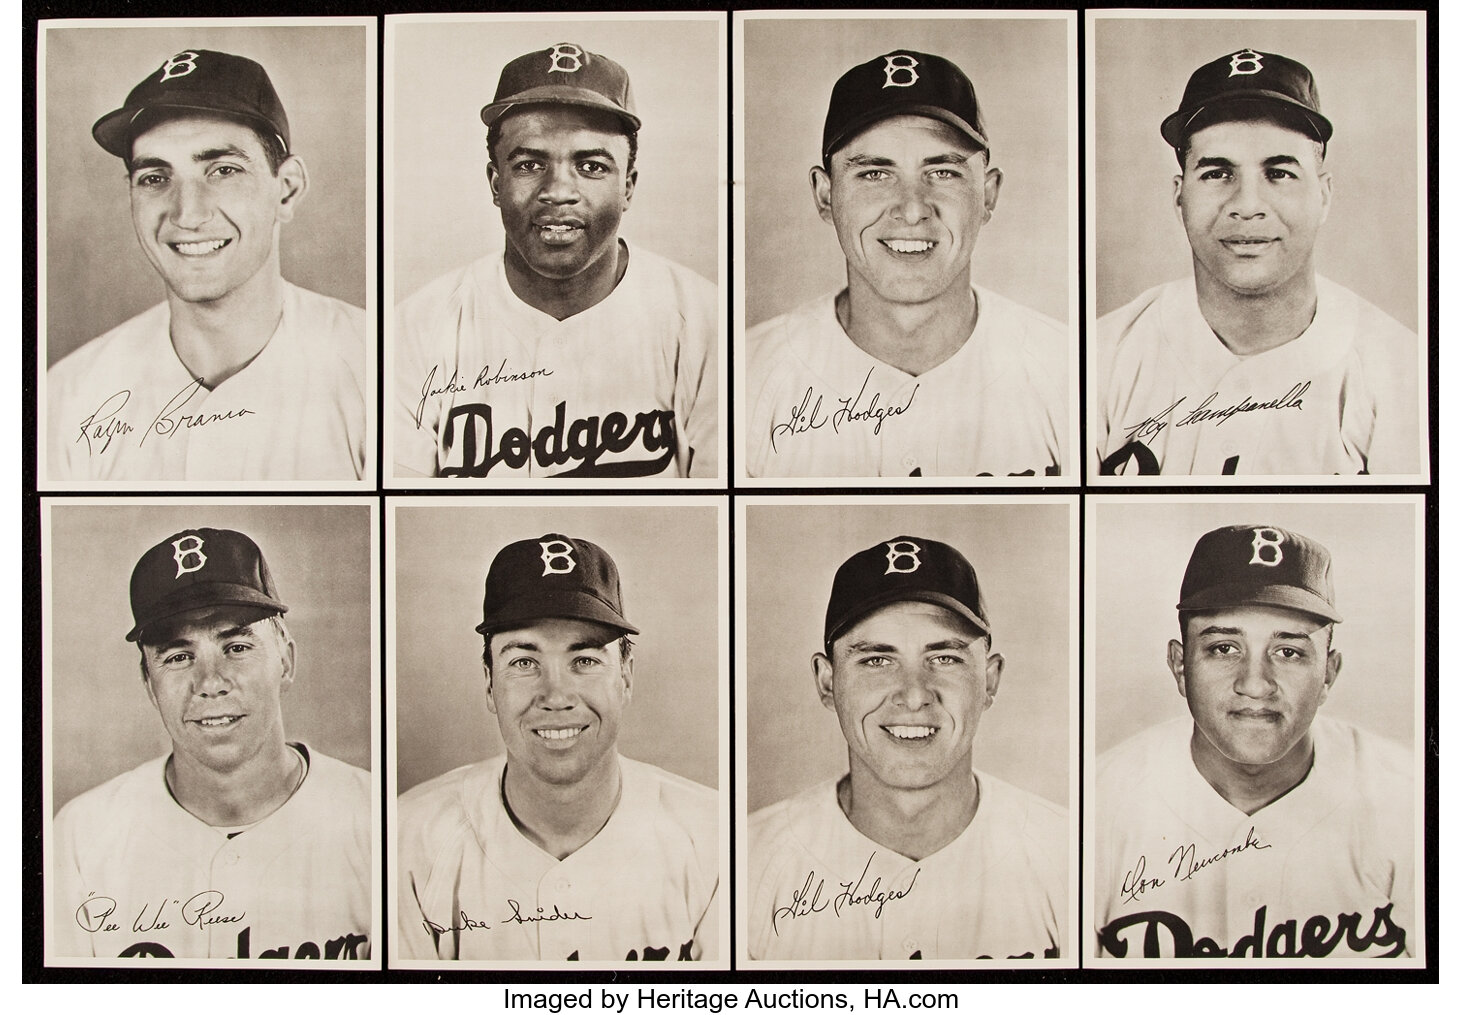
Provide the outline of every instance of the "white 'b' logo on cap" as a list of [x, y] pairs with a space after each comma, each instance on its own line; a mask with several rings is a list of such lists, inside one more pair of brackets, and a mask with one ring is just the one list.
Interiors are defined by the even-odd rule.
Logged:
[[1262, 54], [1247, 48], [1233, 55], [1230, 60], [1231, 68], [1230, 77], [1238, 75], [1250, 75], [1259, 73], [1262, 69]]
[[203, 539], [195, 534], [189, 534], [172, 542], [175, 549], [174, 559], [179, 567], [174, 579], [181, 578], [183, 574], [200, 571], [208, 559], [202, 551]]
[[[889, 548], [887, 554], [888, 566], [884, 574], [896, 573], [901, 574], [914, 573], [921, 565], [920, 553], [922, 548], [917, 544], [911, 541], [893, 541], [886, 544]], [[901, 566], [901, 562], [906, 563], [908, 566]]]
[[1253, 555], [1249, 563], [1273, 567], [1277, 566], [1283, 561], [1283, 554], [1280, 548], [1284, 538], [1284, 534], [1274, 528], [1254, 528]]
[[550, 66], [548, 72], [574, 73], [583, 67], [584, 53], [576, 44], [556, 43], [550, 52]]
[[568, 574], [574, 570], [576, 563], [572, 556], [573, 546], [566, 542], [559, 540], [550, 540], [539, 543], [542, 549], [541, 557], [544, 562], [543, 576], [554, 574]]
[[919, 80], [919, 76], [915, 70], [919, 62], [913, 57], [907, 54], [893, 54], [885, 57], [885, 79], [884, 88], [893, 87], [910, 87]]
[[197, 69], [196, 60], [200, 57], [196, 52], [186, 51], [175, 55], [167, 60], [163, 67], [163, 73], [159, 83], [175, 78], [185, 76]]

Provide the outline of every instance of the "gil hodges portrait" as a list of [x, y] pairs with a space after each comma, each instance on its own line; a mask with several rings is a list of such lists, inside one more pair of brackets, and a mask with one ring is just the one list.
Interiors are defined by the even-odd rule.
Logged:
[[[379, 962], [378, 798], [371, 772], [374, 739], [373, 505], [119, 502], [51, 502], [45, 516], [50, 548], [45, 752], [48, 766], [47, 962], [91, 965], [91, 960], [162, 959], [216, 967], [293, 960]], [[87, 638], [67, 637], [62, 620], [95, 633]]]
[[[1425, 342], [1418, 337], [1421, 235], [1418, 208], [1420, 22], [1414, 14], [1350, 20], [1095, 19], [1093, 169], [1095, 320], [1091, 348], [1090, 471], [1098, 476], [1425, 477]], [[1365, 242], [1357, 243], [1353, 222], [1365, 222]]]
[[1292, 498], [1259, 502], [1101, 500], [1088, 506], [1088, 576], [1094, 663], [1086, 700], [1094, 703], [1094, 757], [1086, 806], [1090, 956], [1104, 964], [1150, 960], [1285, 961], [1317, 966], [1343, 959], [1412, 966], [1426, 955], [1419, 826], [1421, 780], [1415, 752], [1421, 668], [1418, 625], [1421, 503], [1417, 498], [1298, 502]]
[[718, 695], [723, 658], [718, 507], [712, 504], [579, 507], [401, 503], [395, 508], [397, 801], [395, 807], [393, 960], [405, 963], [558, 964], [724, 962], [723, 832]]
[[1045, 484], [1075, 481], [1075, 347], [1066, 323], [1072, 319], [1074, 178], [1072, 85], [1075, 29], [1072, 17], [1047, 15], [1022, 19], [801, 20], [778, 15], [742, 20], [744, 210], [745, 314], [741, 427], [746, 473], [752, 478], [907, 477], [1029, 477]]
[[376, 349], [373, 256], [374, 23], [357, 20], [272, 27], [141, 23], [138, 27], [49, 25], [41, 38], [42, 223], [42, 484], [95, 486], [98, 482], [355, 484], [373, 474]]
[[1024, 964], [1039, 960], [1071, 966], [1075, 828], [1066, 806], [1074, 786], [1073, 555], [1072, 504], [752, 504], [747, 507], [745, 682], [746, 829], [740, 881], [746, 959], [779, 963]]
[[391, 91], [387, 106], [392, 323], [389, 358], [393, 373], [390, 473], [399, 481], [433, 477], [468, 481], [714, 479], [720, 474], [719, 361], [725, 312], [715, 280], [720, 270], [721, 230], [721, 22], [718, 16], [606, 22], [551, 20], [525, 22], [490, 16], [473, 20], [401, 17], [388, 19]]

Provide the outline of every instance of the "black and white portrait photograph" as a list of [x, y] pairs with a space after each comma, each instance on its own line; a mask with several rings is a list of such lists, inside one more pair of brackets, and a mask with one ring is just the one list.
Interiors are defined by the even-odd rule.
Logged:
[[1281, 497], [1093, 497], [1086, 506], [1086, 644], [1085, 961], [1103, 967], [1162, 964], [1380, 968], [1420, 966], [1426, 956], [1422, 818], [1421, 716], [1424, 686], [1422, 498], [1408, 495], [1324, 497], [1292, 495]]
[[1019, 968], [1075, 965], [1076, 872], [1077, 544], [1075, 498], [818, 499], [817, 504], [752, 496], [740, 510], [739, 575], [738, 758], [744, 759], [738, 807], [738, 957], [755, 968], [869, 967]]
[[876, 486], [954, 476], [979, 485], [1073, 485], [1078, 481], [1076, 301], [1076, 15], [1071, 12], [1003, 13], [751, 12], [734, 20], [738, 295], [738, 435], [748, 479], [815, 485], [852, 477]]
[[1087, 23], [1088, 312], [1088, 470], [1093, 482], [1349, 483], [1427, 481], [1427, 448], [1425, 15], [1415, 12], [1301, 14], [1268, 12], [1230, 19], [1194, 12], [1094, 13]]
[[376, 19], [343, 19], [45, 22], [40, 25], [37, 63], [39, 228], [38, 485], [44, 489], [103, 489], [121, 484], [159, 489], [359, 489], [375, 474], [377, 341], [375, 316]]
[[728, 584], [725, 504], [710, 498], [534, 499], [391, 498], [388, 559], [395, 800], [390, 814], [394, 908], [391, 962], [396, 967], [599, 968], [652, 961], [729, 968], [729, 915], [722, 888], [729, 871], [727, 750]]
[[138, 960], [160, 960], [196, 968], [280, 967], [280, 960], [308, 959], [355, 968], [380, 968], [380, 891], [377, 690], [376, 503], [368, 500], [127, 500], [47, 500], [42, 517], [46, 555], [43, 748], [47, 855], [46, 964], [138, 968]]
[[720, 283], [725, 269], [725, 16], [715, 13], [581, 17], [502, 15], [393, 15], [386, 18], [385, 149], [389, 400], [388, 485], [414, 485], [424, 477], [488, 486], [553, 478], [610, 487], [628, 480], [686, 480], [713, 488], [722, 472], [724, 431], [720, 421], [725, 307]]

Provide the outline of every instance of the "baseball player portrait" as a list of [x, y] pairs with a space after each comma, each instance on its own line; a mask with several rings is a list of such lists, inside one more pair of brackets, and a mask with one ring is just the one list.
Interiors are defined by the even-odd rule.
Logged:
[[[741, 905], [747, 959], [786, 963], [1001, 963], [1075, 959], [1068, 946], [1074, 876], [1074, 828], [1063, 805], [1074, 785], [1071, 743], [1073, 614], [1056, 606], [1072, 603], [1071, 504], [842, 507], [816, 550], [858, 537], [872, 525], [904, 514], [981, 551], [979, 570], [956, 544], [897, 528], [848, 555], [825, 582], [836, 555], [806, 573], [807, 595], [754, 598], [809, 558], [790, 538], [817, 524], [808, 507], [752, 505], [748, 510], [746, 759], [748, 790]], [[816, 590], [825, 602], [809, 673], [780, 653], [788, 638], [767, 628], [774, 623], [803, 630], [783, 613]], [[992, 561], [1047, 570], [1009, 573], [991, 585]], [[778, 549], [788, 559], [766, 574]], [[1020, 547], [999, 542], [1019, 532]]]
[[[1091, 354], [1090, 472], [1098, 476], [1424, 477], [1424, 344], [1417, 334], [1421, 291], [1418, 210], [1419, 20], [1414, 13], [1355, 21], [1097, 19], [1094, 23], [1093, 147], [1095, 322]], [[1357, 218], [1367, 222], [1365, 244], [1347, 226]]]
[[[1017, 20], [799, 21], [773, 17], [743, 22], [745, 209], [745, 468], [750, 477], [1038, 477], [1042, 483], [1079, 473], [1072, 459], [1075, 350], [1067, 335], [1072, 260], [1068, 240], [1072, 189], [1070, 72], [1075, 20], [1065, 15]], [[1010, 249], [1026, 244], [1037, 259], [1022, 270], [986, 271]], [[800, 107], [796, 134], [785, 133], [792, 115], [772, 112], [777, 105]], [[1008, 283], [1007, 292], [1038, 298], [1043, 310], [1033, 309], [995, 289]], [[1041, 159], [1049, 164], [1023, 178], [1020, 173]], [[1015, 100], [1016, 80], [1033, 94]], [[1020, 209], [1008, 225], [1001, 220], [1010, 206]]]
[[718, 361], [723, 313], [714, 279], [720, 271], [720, 171], [721, 19], [701, 16], [643, 22], [509, 21], [499, 16], [472, 20], [403, 17], [389, 19], [392, 95], [388, 109], [394, 275], [392, 456], [397, 480], [431, 477], [493, 481], [715, 478], [719, 473]]
[[[1419, 854], [1420, 775], [1414, 754], [1419, 630], [1420, 501], [1409, 497], [1365, 502], [1137, 503], [1130, 499], [1095, 503], [1088, 514], [1095, 668], [1088, 700], [1097, 702], [1088, 822], [1090, 956], [1115, 964], [1137, 960], [1300, 961], [1307, 965], [1359, 958], [1413, 965], [1425, 954]], [[1141, 538], [1150, 565], [1132, 563], [1133, 538]]]
[[368, 241], [372, 240], [374, 25], [359, 19], [282, 27], [60, 25], [43, 32], [44, 294], [43, 476], [53, 484], [362, 481], [374, 456], [375, 328], [363, 305], [375, 297]]
[[[393, 962], [570, 963], [722, 962], [722, 802], [712, 784], [719, 780], [717, 570], [718, 507], [649, 505], [559, 511], [504, 505], [488, 514], [480, 507], [397, 506], [397, 788], [394, 874], [396, 908]], [[468, 588], [448, 609], [434, 548], [449, 542], [490, 564], [452, 580], [451, 589]], [[567, 531], [541, 531], [547, 514], [556, 522], [582, 521], [604, 544]], [[667, 646], [666, 615], [699, 633]], [[677, 612], [675, 597], [699, 593], [707, 601]], [[472, 646], [462, 658], [446, 660], [447, 647], [467, 639]], [[485, 534], [534, 532], [502, 543]], [[702, 577], [682, 573], [691, 552]], [[632, 515], [655, 529], [634, 534]], [[445, 644], [429, 634], [450, 626]], [[620, 561], [635, 579], [621, 583]]]
[[[373, 947], [379, 932], [377, 825], [371, 774], [373, 697], [371, 564], [374, 509], [371, 505], [106, 504], [66, 502], [49, 505], [51, 587], [48, 754], [50, 760], [46, 930], [48, 964], [70, 965], [117, 959], [166, 959], [217, 967], [301, 959], [380, 963]], [[64, 638], [62, 617], [98, 622], [101, 639]], [[326, 560], [341, 571], [327, 578], [304, 573]], [[128, 597], [118, 587], [132, 558]], [[102, 596], [95, 595], [100, 574], [110, 579]], [[221, 523], [177, 525], [182, 517]], [[323, 603], [299, 597], [332, 593]]]

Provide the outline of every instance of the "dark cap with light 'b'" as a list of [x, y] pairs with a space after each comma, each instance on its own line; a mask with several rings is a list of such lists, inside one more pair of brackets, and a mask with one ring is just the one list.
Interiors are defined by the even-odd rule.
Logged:
[[1324, 144], [1334, 132], [1331, 123], [1321, 114], [1317, 87], [1307, 66], [1281, 55], [1245, 49], [1218, 59], [1199, 68], [1190, 77], [1178, 110], [1162, 121], [1161, 136], [1175, 149], [1185, 148], [1192, 133], [1217, 122], [1270, 117]]
[[527, 625], [550, 617], [597, 622], [631, 635], [640, 632], [624, 618], [619, 573], [614, 561], [599, 545], [552, 532], [537, 539], [516, 541], [503, 548], [493, 559], [485, 583], [482, 623], [474, 629], [483, 635]]
[[130, 596], [134, 626], [125, 638], [129, 641], [141, 640], [149, 626], [193, 610], [218, 606], [258, 607], [264, 614], [283, 613], [289, 608], [279, 600], [277, 590], [260, 548], [249, 536], [228, 529], [196, 528], [176, 533], [148, 550], [136, 564], [131, 577]]
[[123, 159], [131, 158], [131, 144], [139, 131], [149, 128], [166, 115], [214, 115], [244, 123], [265, 136], [278, 138], [284, 153], [290, 152], [290, 131], [284, 108], [263, 66], [245, 57], [203, 49], [185, 50], [172, 56], [129, 93], [124, 106], [105, 115], [92, 126], [93, 137], [104, 150]]
[[853, 555], [839, 567], [834, 579], [825, 619], [824, 642], [827, 646], [861, 619], [877, 609], [895, 602], [916, 601], [942, 606], [963, 617], [988, 637], [992, 631], [979, 582], [972, 565], [960, 552], [948, 544], [919, 537], [899, 536]]
[[546, 49], [518, 57], [504, 67], [492, 102], [481, 109], [482, 122], [489, 126], [515, 106], [543, 104], [571, 105], [608, 111], [618, 116], [634, 132], [640, 128], [627, 71], [612, 59], [586, 51], [574, 43], [559, 43]]
[[1196, 544], [1183, 579], [1178, 607], [1179, 612], [1215, 610], [1257, 605], [1287, 608], [1333, 622], [1343, 620], [1335, 609], [1329, 550], [1311, 538], [1278, 527], [1258, 525], [1234, 525], [1207, 532]]
[[824, 126], [822, 152], [824, 162], [857, 133], [879, 121], [895, 115], [919, 115], [943, 121], [970, 139], [980, 149], [989, 150], [988, 136], [971, 81], [958, 66], [943, 57], [912, 51], [896, 51], [870, 60], [847, 71], [834, 85]]

